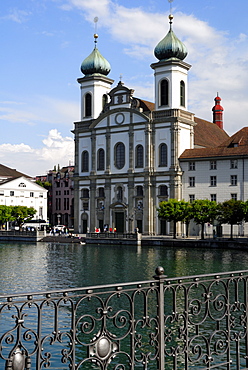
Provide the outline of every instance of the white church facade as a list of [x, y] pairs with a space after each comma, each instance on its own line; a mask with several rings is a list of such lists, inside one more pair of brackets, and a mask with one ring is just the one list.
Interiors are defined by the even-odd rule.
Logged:
[[[155, 103], [147, 102], [134, 96], [134, 91], [126, 87], [121, 80], [114, 88], [113, 81], [108, 76], [110, 69], [109, 63], [100, 53], [96, 46], [91, 54], [82, 63], [81, 70], [84, 76], [78, 79], [81, 90], [81, 120], [74, 125], [75, 145], [74, 205], [74, 226], [76, 232], [84, 233], [88, 231], [92, 232], [97, 228], [111, 228], [121, 232], [132, 232], [137, 227], [143, 234], [167, 234], [171, 231], [168, 224], [158, 219], [157, 208], [160, 202], [172, 198], [190, 200], [200, 198], [205, 198], [222, 201], [220, 194], [224, 196], [223, 187], [209, 189], [209, 182], [212, 176], [206, 169], [211, 161], [218, 161], [218, 177], [227, 173], [224, 162], [235, 159], [231, 154], [225, 158], [222, 151], [217, 152], [212, 150], [230, 139], [223, 129], [222, 122], [223, 109], [220, 105], [220, 100], [218, 96], [213, 111], [214, 122], [209, 122], [195, 117], [188, 109], [188, 72], [191, 66], [184, 61], [187, 51], [183, 43], [177, 38], [172, 29], [172, 16], [170, 16], [170, 28], [168, 33], [156, 47], [154, 53], [158, 61], [150, 66], [154, 71]], [[232, 191], [229, 187], [225, 194], [228, 200], [235, 192], [238, 200], [246, 196], [245, 191]], [[233, 168], [229, 168], [230, 176], [237, 175], [237, 183], [242, 176]], [[242, 174], [242, 160], [238, 167]]]

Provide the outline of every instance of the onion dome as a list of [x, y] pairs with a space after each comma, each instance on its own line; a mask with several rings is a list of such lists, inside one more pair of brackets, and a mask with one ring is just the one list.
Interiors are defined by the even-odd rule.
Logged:
[[[95, 74], [101, 74], [106, 76], [110, 73], [111, 67], [109, 63], [101, 54], [98, 49], [96, 44], [95, 46], [91, 54], [83, 61], [81, 65], [81, 72], [87, 76]], [[95, 45], [96, 43], [97, 45], [97, 40], [98, 36], [96, 33], [94, 36], [95, 40]]]
[[162, 61], [170, 59], [175, 59], [184, 60], [187, 55], [187, 50], [184, 44], [179, 40], [175, 34], [172, 29], [172, 24], [173, 16], [169, 14], [170, 25], [170, 29], [166, 36], [158, 43], [154, 50], [154, 55], [155, 53], [156, 58]]

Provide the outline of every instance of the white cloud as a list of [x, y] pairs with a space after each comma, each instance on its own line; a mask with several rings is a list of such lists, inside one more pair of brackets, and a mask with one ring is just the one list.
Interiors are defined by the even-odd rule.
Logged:
[[27, 19], [31, 14], [31, 13], [26, 11], [15, 8], [10, 10], [9, 14], [1, 18], [4, 19], [13, 21], [17, 23], [22, 23], [26, 21]]
[[[189, 107], [197, 116], [211, 120], [212, 116], [211, 110], [217, 90], [220, 94], [225, 110], [225, 128], [229, 133], [233, 133], [247, 123], [242, 120], [247, 114], [247, 108], [248, 94], [247, 90], [248, 82], [248, 38], [246, 34], [241, 34], [235, 39], [225, 31], [213, 28], [208, 23], [198, 19], [193, 15], [188, 15], [175, 11], [173, 25], [173, 29], [176, 34], [187, 46], [188, 52], [187, 63], [191, 63], [193, 67], [189, 73]], [[124, 44], [123, 51], [133, 58], [150, 60], [152, 62], [156, 61], [152, 55], [155, 46], [168, 32], [169, 26], [166, 14], [147, 12], [145, 8], [119, 6], [116, 2], [109, 0], [100, 1], [76, 0], [67, 0], [70, 6], [83, 10], [85, 18], [92, 23], [94, 16], [99, 15], [99, 27], [106, 27], [112, 38]], [[152, 77], [144, 84], [144, 80], [136, 81], [136, 86], [128, 86], [136, 89], [135, 94], [140, 93], [142, 98], [149, 98], [153, 96]]]
[[[46, 137], [43, 141], [44, 146], [41, 148], [31, 148], [30, 146], [23, 143], [17, 145], [9, 144], [4, 144], [0, 145], [0, 157], [1, 163], [12, 168], [15, 168], [19, 171], [31, 176], [40, 175], [45, 174], [48, 170], [53, 169], [54, 165], [60, 164], [61, 167], [68, 165], [74, 161], [74, 140], [70, 137], [63, 137], [57, 129], [51, 129]], [[18, 163], [18, 168], [16, 168], [16, 163]]]
[[27, 125], [36, 125], [40, 123], [62, 124], [71, 125], [73, 121], [79, 117], [79, 108], [77, 102], [72, 102], [65, 100], [57, 99], [53, 97], [45, 96], [40, 96], [34, 95], [33, 97], [29, 97], [19, 101], [20, 102], [12, 101], [4, 101], [0, 102], [0, 122], [2, 121], [5, 123], [17, 123]]

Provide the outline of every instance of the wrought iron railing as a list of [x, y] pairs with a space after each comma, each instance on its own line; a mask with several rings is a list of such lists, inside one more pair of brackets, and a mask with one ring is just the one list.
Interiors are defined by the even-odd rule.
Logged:
[[27, 294], [5, 295], [0, 296], [0, 368], [9, 370], [44, 369], [116, 369], [120, 370], [129, 369], [171, 369], [248, 369], [247, 312], [247, 271], [184, 277], [168, 279], [165, 275], [162, 267], [158, 267], [153, 280], [147, 281], [69, 289], [65, 290]]

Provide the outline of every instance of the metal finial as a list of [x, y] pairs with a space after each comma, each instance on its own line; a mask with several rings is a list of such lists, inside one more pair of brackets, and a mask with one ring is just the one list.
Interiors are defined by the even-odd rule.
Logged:
[[121, 73], [119, 79], [120, 77], [120, 81], [122, 81], [122, 79], [123, 75]]
[[95, 30], [94, 37], [95, 41], [94, 41], [96, 45], [97, 43], [98, 36], [97, 31], [97, 23], [99, 19], [100, 18], [96, 17], [94, 19], [95, 26]]
[[175, 0], [168, 0], [168, 1], [170, 4], [170, 15], [172, 12], [172, 2]]

